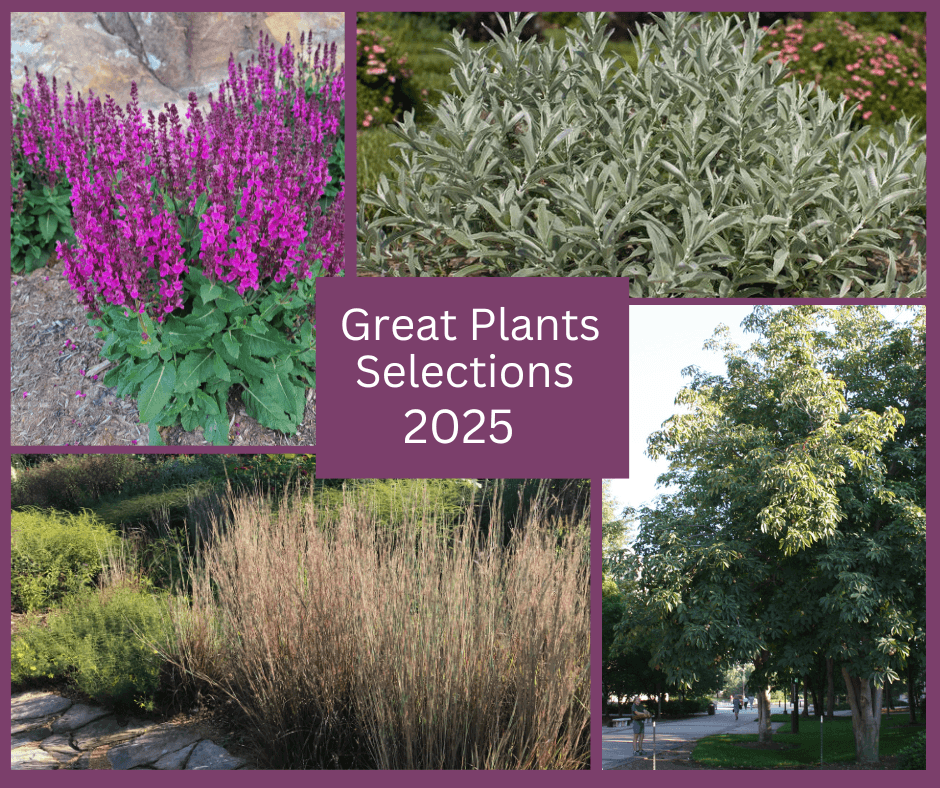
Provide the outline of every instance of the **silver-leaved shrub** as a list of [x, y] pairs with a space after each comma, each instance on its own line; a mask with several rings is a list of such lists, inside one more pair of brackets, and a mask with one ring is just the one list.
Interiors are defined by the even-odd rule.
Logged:
[[456, 32], [451, 45], [453, 89], [434, 110], [434, 125], [422, 131], [409, 115], [395, 128], [402, 153], [391, 177], [361, 199], [358, 227], [358, 266], [388, 275], [630, 276], [633, 296], [914, 296], [926, 291], [925, 272], [904, 283], [897, 280], [897, 258], [918, 268], [926, 249], [926, 142], [905, 118], [888, 130], [851, 129], [853, 108], [813, 86], [786, 79], [784, 65], [758, 53], [765, 33], [750, 19], [667, 13], [637, 34], [638, 67], [607, 51], [603, 16], [585, 13], [562, 47], [519, 38], [526, 17], [513, 13], [488, 45], [475, 50]]

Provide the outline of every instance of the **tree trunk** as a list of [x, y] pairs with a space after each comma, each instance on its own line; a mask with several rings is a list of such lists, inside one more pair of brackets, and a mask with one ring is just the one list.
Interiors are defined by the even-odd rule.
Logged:
[[769, 744], [772, 740], [771, 713], [769, 688], [765, 687], [758, 690], [757, 694], [758, 714], [759, 714], [758, 721], [759, 743], [765, 744]]
[[804, 678], [803, 687], [803, 707], [802, 716], [807, 717], [809, 716], [808, 689], [808, 681]]
[[818, 717], [822, 712], [822, 705], [820, 701], [820, 695], [819, 690], [814, 684], [810, 689], [812, 700], [814, 717]]
[[794, 681], [791, 688], [791, 699], [793, 707], [791, 711], [791, 733], [796, 734], [799, 732], [799, 699], [797, 685], [795, 681]]
[[882, 698], [882, 689], [872, 686], [871, 682], [849, 674], [848, 670], [843, 665], [842, 672], [847, 688], [848, 701], [851, 709], [856, 747], [856, 761], [861, 764], [877, 764], [879, 760], [879, 745]]
[[827, 701], [826, 718], [830, 720], [834, 719], [835, 694], [834, 690], [833, 657], [828, 657], [826, 661], [827, 685]]

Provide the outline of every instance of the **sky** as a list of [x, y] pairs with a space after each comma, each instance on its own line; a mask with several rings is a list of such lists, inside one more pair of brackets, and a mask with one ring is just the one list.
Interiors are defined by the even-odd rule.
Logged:
[[[653, 502], [665, 489], [656, 487], [656, 478], [668, 468], [668, 462], [664, 460], [654, 462], [645, 454], [648, 435], [659, 429], [667, 418], [679, 411], [674, 402], [677, 394], [689, 381], [680, 374], [684, 368], [694, 365], [710, 373], [722, 374], [726, 371], [720, 351], [704, 351], [703, 345], [720, 323], [730, 328], [731, 339], [741, 346], [748, 347], [759, 337], [744, 332], [740, 325], [755, 305], [733, 305], [685, 302], [656, 305], [630, 305], [629, 310], [629, 366], [629, 457], [630, 479], [612, 480], [611, 490], [617, 500], [616, 512], [627, 506], [636, 507]], [[896, 308], [884, 307], [887, 316], [894, 318], [898, 314]]]

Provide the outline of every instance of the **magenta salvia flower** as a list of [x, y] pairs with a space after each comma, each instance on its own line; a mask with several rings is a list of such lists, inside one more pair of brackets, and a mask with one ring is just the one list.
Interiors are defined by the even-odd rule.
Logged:
[[[122, 110], [113, 99], [69, 94], [60, 107], [55, 86], [38, 74], [13, 101], [13, 150], [52, 182], [65, 175], [72, 185], [73, 225], [76, 243], [56, 246], [70, 285], [84, 307], [99, 316], [104, 304], [121, 306], [159, 321], [185, 304], [184, 281], [191, 265], [199, 266], [208, 278], [233, 285], [242, 296], [263, 289], [267, 283], [311, 278], [319, 269], [332, 276], [344, 268], [342, 241], [343, 194], [324, 215], [317, 206], [330, 182], [328, 163], [338, 132], [345, 87], [344, 68], [335, 71], [335, 47], [313, 51], [311, 39], [296, 52], [289, 38], [279, 52], [266, 38], [259, 37], [258, 55], [244, 67], [230, 59], [228, 76], [204, 114], [192, 93], [184, 122], [174, 106], [145, 119], [138, 106], [136, 84], [131, 87], [131, 102]], [[308, 97], [304, 86], [309, 76], [320, 88]]]

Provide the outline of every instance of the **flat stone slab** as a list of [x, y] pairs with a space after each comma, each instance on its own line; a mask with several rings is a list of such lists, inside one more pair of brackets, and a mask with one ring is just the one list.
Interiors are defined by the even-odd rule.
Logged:
[[234, 770], [244, 765], [245, 761], [230, 754], [223, 748], [205, 739], [198, 744], [188, 760], [186, 770]]
[[246, 761], [230, 754], [225, 749], [202, 736], [197, 727], [167, 723], [151, 723], [140, 719], [119, 717], [105, 708], [72, 702], [53, 693], [32, 692], [11, 698], [11, 768], [15, 770], [39, 769], [116, 770], [232, 770], [246, 766]]
[[34, 730], [20, 731], [21, 732], [14, 731], [11, 737], [11, 749], [16, 749], [31, 744], [37, 743], [43, 739], [52, 734], [51, 726], [47, 726], [38, 730]]
[[168, 753], [153, 764], [153, 768], [160, 770], [178, 770], [185, 769], [189, 757], [196, 746], [196, 742], [172, 753]]
[[124, 723], [120, 722], [113, 715], [109, 715], [84, 726], [73, 734], [73, 741], [78, 748], [83, 751], [106, 745], [115, 745], [145, 733], [149, 726], [145, 722], [138, 720], [129, 720]]
[[21, 736], [25, 737], [22, 741], [38, 741], [52, 734], [52, 724], [55, 718], [51, 717], [25, 722], [13, 722], [11, 726], [11, 734], [14, 736]]
[[139, 766], [156, 762], [165, 756], [174, 753], [198, 741], [201, 737], [193, 732], [174, 726], [163, 726], [149, 730], [130, 741], [112, 748], [108, 754], [113, 770], [126, 770]]
[[84, 704], [75, 704], [52, 724], [52, 730], [56, 733], [75, 730], [110, 714], [109, 710], [99, 707], [95, 707]]
[[59, 714], [72, 705], [72, 701], [61, 696], [50, 693], [38, 692], [28, 692], [11, 697], [11, 719], [19, 721]]
[[11, 720], [11, 734], [17, 734], [26, 732], [43, 730], [47, 732], [40, 735], [40, 738], [49, 735], [52, 731], [52, 724], [57, 717], [53, 716], [34, 718], [23, 720]]
[[47, 770], [58, 769], [60, 765], [58, 760], [48, 753], [37, 747], [29, 746], [31, 747], [23, 747], [13, 750], [11, 756], [11, 770]]
[[80, 751], [72, 747], [70, 739], [67, 734], [56, 734], [44, 739], [41, 743], [41, 748], [61, 763], [67, 762], [76, 758], [81, 754]]

